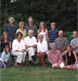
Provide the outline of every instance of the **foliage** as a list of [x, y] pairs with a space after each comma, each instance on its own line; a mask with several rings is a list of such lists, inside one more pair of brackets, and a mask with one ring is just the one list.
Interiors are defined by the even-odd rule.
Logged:
[[35, 21], [37, 24], [41, 21], [45, 21], [47, 24], [48, 26], [52, 21], [56, 22], [59, 29], [62, 29], [66, 31], [68, 30], [69, 31], [77, 30], [77, 0], [16, 0], [16, 2], [12, 3], [10, 3], [10, 0], [2, 0], [1, 11], [1, 25], [2, 25], [7, 23], [7, 20], [9, 16], [14, 16], [16, 20], [16, 24], [17, 23], [21, 20], [24, 20], [27, 24], [27, 19], [29, 16], [33, 16], [35, 20]]

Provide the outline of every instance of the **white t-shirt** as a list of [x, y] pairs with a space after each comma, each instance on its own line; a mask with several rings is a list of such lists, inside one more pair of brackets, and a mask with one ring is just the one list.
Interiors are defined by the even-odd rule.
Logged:
[[10, 57], [10, 53], [9, 51], [7, 55], [5, 52], [6, 51], [3, 51], [1, 56], [0, 61], [7, 62], [8, 62]]
[[21, 41], [19, 43], [17, 39], [14, 39], [12, 45], [12, 51], [19, 50], [20, 50], [20, 51], [25, 49], [25, 45], [23, 40], [21, 38]]
[[48, 50], [48, 46], [47, 41], [43, 40], [41, 44], [40, 41], [37, 43], [37, 52], [47, 52]]
[[28, 35], [24, 40], [25, 45], [31, 46], [32, 45], [36, 45], [37, 43], [37, 41], [35, 37], [33, 36], [31, 39]]
[[43, 35], [43, 40], [46, 40], [47, 39], [46, 34], [46, 32], [40, 32], [39, 34]]

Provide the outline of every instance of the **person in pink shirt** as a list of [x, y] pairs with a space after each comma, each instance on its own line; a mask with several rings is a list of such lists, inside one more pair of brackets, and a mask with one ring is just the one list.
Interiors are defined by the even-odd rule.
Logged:
[[57, 68], [58, 67], [63, 68], [64, 67], [64, 63], [62, 61], [62, 56], [60, 55], [62, 55], [60, 51], [56, 49], [55, 43], [52, 43], [51, 48], [51, 49], [48, 53], [48, 58], [49, 62], [53, 65], [51, 66]]

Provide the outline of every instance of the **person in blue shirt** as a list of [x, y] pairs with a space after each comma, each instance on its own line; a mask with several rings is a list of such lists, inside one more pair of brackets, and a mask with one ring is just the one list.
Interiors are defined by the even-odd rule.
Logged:
[[56, 28], [56, 23], [54, 22], [51, 23], [51, 28], [48, 32], [49, 42], [50, 47], [52, 44], [58, 36], [58, 30]]
[[9, 24], [5, 26], [4, 27], [4, 31], [6, 31], [8, 35], [10, 41], [12, 42], [14, 40], [16, 31], [17, 29], [15, 25], [14, 24], [15, 20], [14, 17], [9, 17], [8, 22], [9, 20]]

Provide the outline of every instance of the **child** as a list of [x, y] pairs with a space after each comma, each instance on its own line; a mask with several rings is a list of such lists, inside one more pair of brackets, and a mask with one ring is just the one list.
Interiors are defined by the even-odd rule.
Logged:
[[5, 68], [10, 67], [10, 51], [9, 46], [6, 45], [3, 52], [2, 53], [0, 60], [0, 68]]

